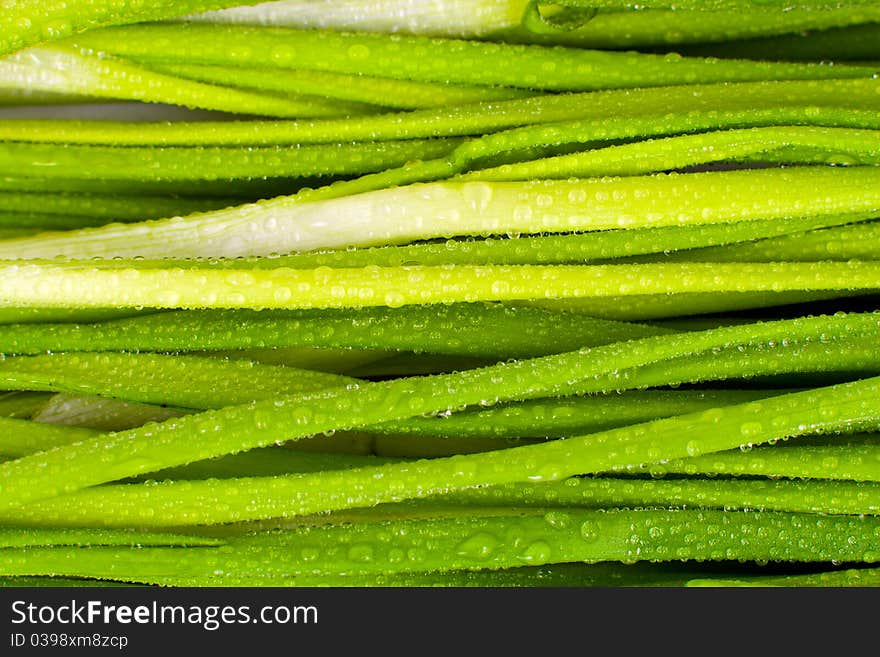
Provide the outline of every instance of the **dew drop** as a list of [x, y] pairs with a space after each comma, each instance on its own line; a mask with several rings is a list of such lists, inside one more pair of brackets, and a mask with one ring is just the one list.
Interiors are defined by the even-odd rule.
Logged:
[[479, 532], [470, 536], [462, 542], [455, 548], [458, 555], [472, 559], [483, 560], [489, 558], [497, 547], [499, 543], [498, 539], [494, 536], [486, 532]]
[[582, 523], [580, 528], [581, 538], [588, 543], [596, 541], [599, 536], [599, 528], [598, 524], [591, 520], [587, 520]]
[[373, 560], [374, 552], [372, 546], [364, 544], [358, 544], [352, 546], [348, 551], [348, 559], [357, 563], [368, 563]]
[[517, 558], [528, 563], [547, 563], [550, 559], [552, 552], [551, 546], [546, 541], [536, 541], [531, 543], [519, 554]]

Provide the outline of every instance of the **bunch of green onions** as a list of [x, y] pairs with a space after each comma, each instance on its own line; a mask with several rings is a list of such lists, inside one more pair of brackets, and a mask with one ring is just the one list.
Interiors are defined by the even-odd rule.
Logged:
[[0, 580], [6, 586], [125, 584], [175, 586], [877, 586], [880, 580], [880, 6], [868, 0], [639, 0], [287, 0], [250, 6], [218, 1], [20, 0], [0, 14]]

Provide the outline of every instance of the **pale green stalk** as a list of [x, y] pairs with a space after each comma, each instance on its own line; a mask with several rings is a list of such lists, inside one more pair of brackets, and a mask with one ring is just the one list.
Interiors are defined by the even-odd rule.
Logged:
[[318, 190], [175, 220], [155, 221], [0, 242], [0, 258], [111, 257], [229, 257], [278, 254], [326, 248], [396, 244], [422, 239], [463, 235], [517, 234], [704, 225], [754, 220], [880, 212], [880, 167], [856, 167], [840, 170], [818, 167], [805, 167], [786, 170], [735, 171], [566, 181], [535, 181], [514, 183], [450, 182], [419, 184], [358, 194], [359, 188], [374, 189], [372, 182], [387, 174], [377, 174]]
[[686, 293], [809, 292], [876, 292], [880, 287], [880, 265], [873, 262], [769, 263], [658, 263], [621, 265], [545, 266], [371, 267], [360, 269], [271, 270], [139, 269], [115, 270], [76, 264], [61, 265], [7, 264], [0, 266], [0, 297], [10, 307], [105, 308], [188, 308], [299, 309], [390, 307], [431, 303], [600, 298]]

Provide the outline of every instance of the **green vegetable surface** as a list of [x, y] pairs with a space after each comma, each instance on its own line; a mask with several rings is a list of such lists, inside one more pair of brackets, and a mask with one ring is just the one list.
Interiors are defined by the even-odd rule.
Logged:
[[359, 0], [256, 2], [5, 2], [0, 18], [0, 584], [11, 587], [80, 586], [536, 587], [540, 586], [855, 587], [880, 586], [880, 78], [877, 2], [811, 0], [558, 0]]

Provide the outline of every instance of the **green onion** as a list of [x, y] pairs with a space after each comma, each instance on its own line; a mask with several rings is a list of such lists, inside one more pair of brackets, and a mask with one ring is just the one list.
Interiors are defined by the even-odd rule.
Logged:
[[188, 147], [140, 148], [2, 143], [0, 147], [0, 175], [9, 174], [44, 178], [118, 180], [152, 180], [173, 181], [279, 177], [295, 177], [361, 174], [401, 166], [411, 159], [440, 157], [451, 151], [457, 143], [447, 140], [410, 140], [382, 143], [317, 145], [288, 148], [279, 147], [263, 148]]
[[[430, 183], [310, 201], [310, 192], [186, 218], [88, 230], [0, 242], [0, 258], [108, 257], [230, 257], [273, 254], [348, 246], [367, 246], [460, 235], [512, 234], [700, 225], [863, 212], [880, 213], [880, 168], [856, 167], [841, 171], [818, 167], [803, 167], [788, 171], [770, 170], [716, 172], [642, 177], [512, 183]], [[331, 219], [336, 227], [331, 235], [324, 228]], [[336, 195], [353, 181], [327, 193]]]
[[823, 444], [789, 445], [779, 449], [760, 447], [744, 452], [724, 452], [686, 460], [673, 460], [660, 464], [654, 464], [637, 470], [648, 470], [656, 476], [680, 473], [691, 474], [783, 477], [792, 478], [820, 478], [836, 480], [871, 481], [880, 481], [880, 446], [875, 435], [869, 434], [859, 440], [855, 437], [836, 438]]
[[25, 324], [0, 326], [0, 344], [5, 354], [35, 354], [52, 351], [152, 351], [215, 350], [297, 346], [394, 350], [499, 358], [538, 356], [668, 332], [661, 329], [523, 307], [513, 308], [487, 304], [460, 304], [431, 308], [371, 309], [353, 312], [290, 312], [212, 311], [160, 313], [91, 324]]
[[534, 298], [573, 298], [704, 292], [865, 291], [877, 291], [880, 264], [856, 261], [841, 263], [710, 263], [568, 266], [551, 266], [419, 267], [295, 270], [283, 268], [270, 271], [182, 269], [152, 270], [125, 269], [116, 271], [81, 265], [6, 264], [0, 267], [0, 295], [9, 306], [69, 307], [242, 308], [353, 308], [383, 306], [398, 307], [410, 304], [522, 300]]
[[[337, 115], [347, 106], [349, 115], [370, 112], [369, 104], [373, 106], [373, 112], [381, 108], [417, 109], [474, 103], [482, 101], [511, 99], [536, 95], [526, 90], [486, 86], [421, 82], [380, 77], [305, 70], [285, 70], [237, 67], [233, 69], [220, 66], [172, 63], [152, 66], [158, 71], [180, 77], [207, 83], [237, 87], [263, 92], [279, 93], [289, 97], [303, 94], [334, 99], [334, 104], [326, 103]], [[358, 108], [356, 103], [364, 103], [368, 107]]]
[[167, 0], [135, 5], [119, 0], [84, 1], [80, 0], [21, 0], [5, 8], [0, 23], [0, 55], [48, 39], [57, 39], [84, 30], [106, 25], [174, 17], [185, 13], [236, 6], [230, 2], [203, 0]]
[[749, 81], [775, 79], [814, 79], [871, 77], [875, 72], [871, 67], [768, 63], [748, 61], [690, 59], [675, 55], [656, 55], [486, 43], [473, 41], [361, 33], [344, 33], [264, 27], [197, 24], [151, 24], [92, 31], [76, 37], [75, 44], [82, 48], [148, 62], [167, 62], [235, 66], [263, 65], [349, 74], [363, 74], [419, 81], [508, 86], [518, 88], [566, 91], [670, 85], [697, 82]]

